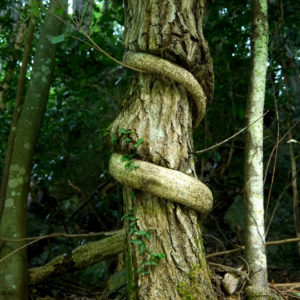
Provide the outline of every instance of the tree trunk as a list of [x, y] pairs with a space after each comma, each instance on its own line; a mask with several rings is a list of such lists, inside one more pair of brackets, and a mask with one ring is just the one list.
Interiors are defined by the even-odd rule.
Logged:
[[[125, 3], [125, 34], [124, 41], [126, 50], [130, 50], [130, 54], [124, 56], [125, 62], [138, 69], [143, 69], [147, 72], [138, 74], [133, 80], [123, 108], [111, 128], [111, 136], [116, 142], [114, 151], [125, 154], [134, 153], [136, 158], [195, 177], [193, 154], [192, 130], [193, 116], [197, 119], [196, 107], [201, 110], [206, 106], [202, 103], [212, 98], [213, 80], [212, 64], [208, 48], [202, 32], [202, 21], [207, 1], [151, 0], [143, 1], [129, 0]], [[127, 223], [127, 240], [128, 252], [126, 257], [129, 292], [129, 299], [215, 299], [207, 268], [200, 230], [198, 214], [194, 210], [159, 197], [159, 193], [136, 191], [134, 198], [130, 187], [125, 187], [124, 192], [125, 210], [127, 214], [126, 220], [135, 220]], [[159, 189], [158, 177], [153, 185], [150, 178], [146, 176], [141, 179], [144, 186], [152, 185]], [[199, 93], [191, 87], [196, 77], [201, 86]], [[196, 92], [200, 95], [201, 104], [192, 105]], [[143, 250], [140, 242], [132, 242], [132, 238], [146, 244], [147, 248]], [[193, 80], [188, 80], [189, 75], [187, 69], [194, 75]], [[128, 173], [134, 167], [134, 163], [129, 163]], [[177, 72], [171, 70], [179, 67], [183, 67]], [[133, 226], [136, 233], [128, 232]], [[142, 138], [142, 144], [134, 146]], [[143, 235], [148, 235], [149, 242]], [[164, 255], [165, 259], [158, 259]], [[142, 54], [135, 55], [136, 51]], [[184, 78], [180, 79], [181, 73]]]
[[269, 299], [268, 283], [267, 276], [267, 266], [265, 248], [264, 209], [263, 172], [263, 120], [261, 117], [263, 113], [265, 93], [265, 85], [267, 65], [268, 43], [267, 0], [252, 0], [252, 27], [251, 50], [252, 54], [251, 59], [251, 69], [246, 117], [247, 119], [247, 125], [253, 123], [256, 119], [260, 119], [250, 126], [246, 134], [245, 151], [245, 181], [246, 223], [246, 232], [245, 236], [246, 250], [246, 258], [249, 264], [251, 283], [246, 290], [249, 299]]
[[[300, 209], [300, 205], [298, 189], [297, 182], [297, 167], [295, 153], [294, 155], [293, 143], [289, 143], [289, 149], [291, 165], [291, 177], [293, 181], [292, 183], [293, 203], [293, 212], [295, 228], [296, 235], [299, 239], [300, 237], [300, 215], [299, 217]], [[288, 135], [289, 140], [291, 140], [292, 139], [292, 135], [290, 131], [289, 130]], [[298, 243], [298, 253], [300, 257], [300, 240]], [[291, 124], [291, 123], [289, 119], [287, 123], [290, 128]]]
[[1, 219], [4, 207], [8, 179], [10, 166], [14, 143], [16, 131], [15, 129], [17, 126], [21, 110], [21, 108], [24, 96], [25, 84], [26, 80], [27, 66], [29, 61], [33, 38], [34, 31], [37, 20], [36, 16], [32, 15], [30, 21], [27, 34], [27, 38], [25, 46], [22, 60], [22, 64], [19, 76], [17, 90], [16, 100], [15, 105], [9, 136], [7, 147], [4, 167], [1, 180], [0, 195], [0, 222], [1, 224]]
[[[32, 167], [33, 155], [36, 142], [42, 119], [47, 102], [56, 49], [56, 45], [51, 43], [51, 38], [60, 34], [62, 29], [63, 23], [54, 15], [62, 5], [60, 0], [52, 0], [50, 4], [49, 12], [46, 17], [37, 47], [32, 73], [32, 78], [29, 84], [17, 127], [14, 147], [11, 162], [4, 210], [1, 222], [0, 232], [0, 236], [9, 239], [26, 237], [26, 208], [30, 177]], [[0, 299], [6, 300], [13, 299], [27, 299], [27, 266], [26, 251], [25, 249], [13, 255], [1, 263], [0, 274]], [[16, 248], [22, 245], [22, 243], [6, 243], [3, 248], [0, 255], [2, 258]]]

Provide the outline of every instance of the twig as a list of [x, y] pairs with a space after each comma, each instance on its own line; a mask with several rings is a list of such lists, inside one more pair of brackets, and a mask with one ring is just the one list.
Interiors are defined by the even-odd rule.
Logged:
[[267, 226], [266, 233], [266, 237], [267, 235], [272, 222], [278, 206], [280, 201], [284, 195], [287, 189], [292, 185], [294, 181], [297, 177], [297, 176], [300, 171], [300, 168], [292, 178], [290, 182], [285, 187], [282, 192], [277, 199], [273, 210], [272, 213], [270, 220]]
[[[213, 253], [206, 255], [206, 258], [209, 258], [231, 254], [239, 252], [245, 249], [245, 246], [239, 246], [239, 248], [234, 249], [225, 251], [221, 251], [219, 252]], [[300, 237], [298, 238], [292, 238], [280, 240], [274, 241], [270, 241], [266, 242], [266, 246], [278, 245], [287, 243], [291, 243], [298, 242], [300, 241]]]
[[246, 278], [250, 283], [251, 281], [249, 277], [248, 274], [240, 270], [236, 269], [232, 267], [227, 266], [215, 263], [209, 262], [208, 261], [209, 266], [213, 267], [214, 268], [218, 268], [226, 271], [227, 272], [231, 273], [235, 273]]
[[[82, 34], [83, 36], [89, 40], [91, 44], [90, 44], [85, 41], [81, 40], [84, 43], [90, 46], [95, 49], [99, 52], [103, 54], [118, 64], [121, 65], [126, 68], [129, 69], [142, 73], [148, 73], [144, 71], [130, 66], [126, 64], [125, 64], [112, 56], [95, 43], [93, 39], [80, 27], [78, 27], [77, 23], [72, 20], [72, 22], [74, 25], [76, 30]], [[52, 13], [55, 17], [66, 24], [68, 23], [65, 21], [57, 15]], [[74, 38], [74, 36], [70, 34], [68, 35], [71, 36]], [[76, 39], [80, 40], [79, 38]]]
[[[266, 224], [267, 216], [272, 190], [275, 176], [277, 159], [279, 144], [280, 129], [279, 124], [279, 115], [278, 111], [277, 102], [275, 91], [275, 87], [272, 79], [271, 68], [270, 69], [270, 79], [272, 87], [273, 92], [273, 96], [274, 104], [276, 115], [276, 126], [277, 128], [276, 135], [275, 154], [273, 166], [271, 181], [268, 193], [265, 210], [265, 214], [264, 218], [265, 220], [265, 226]], [[271, 56], [271, 62], [272, 60], [272, 55]], [[272, 53], [272, 49], [271, 52]]]
[[70, 186], [76, 191], [80, 194], [85, 203], [87, 203], [95, 215], [100, 225], [106, 230], [107, 230], [107, 227], [103, 222], [91, 202], [91, 198], [88, 198], [85, 194], [80, 188], [76, 186], [69, 180], [67, 182], [69, 186]]
[[116, 234], [121, 231], [119, 230], [113, 230], [115, 231], [103, 232], [93, 232], [78, 234], [68, 234], [59, 232], [50, 234], [48, 235], [31, 237], [27, 238], [19, 239], [8, 239], [0, 237], [0, 240], [7, 242], [14, 242], [33, 241], [37, 241], [48, 238], [60, 238], [58, 237], [67, 238], [80, 238], [93, 237], [102, 236], [100, 235], [108, 236]]
[[212, 146], [205, 149], [194, 152], [192, 153], [195, 154], [200, 154], [211, 150], [217, 148], [230, 140], [234, 138], [243, 132], [256, 122], [265, 116], [269, 111], [266, 111], [263, 115], [245, 127], [230, 137], [217, 144]]
[[[271, 159], [276, 148], [276, 145], [275, 145], [272, 150], [268, 161], [266, 166], [264, 178], [264, 183], [265, 185], [268, 170]], [[280, 137], [279, 144], [280, 144], [288, 134], [295, 126], [299, 124], [300, 120], [296, 121], [287, 131], [281, 138]]]

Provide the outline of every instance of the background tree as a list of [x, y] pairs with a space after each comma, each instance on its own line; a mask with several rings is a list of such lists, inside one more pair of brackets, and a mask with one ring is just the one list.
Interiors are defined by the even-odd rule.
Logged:
[[[50, 3], [49, 12], [45, 20], [35, 55], [35, 62], [33, 66], [32, 78], [29, 85], [16, 128], [11, 129], [16, 131], [15, 136], [13, 149], [10, 164], [3, 215], [1, 219], [0, 235], [8, 239], [15, 238], [24, 238], [27, 236], [26, 227], [26, 217], [27, 199], [30, 181], [30, 176], [32, 167], [34, 150], [43, 115], [47, 102], [55, 56], [56, 46], [51, 40], [61, 33], [63, 23], [56, 18], [63, 14], [56, 12], [60, 9], [64, 12], [60, 2], [54, 0]], [[27, 265], [26, 248], [13, 256], [5, 260], [2, 264], [0, 274], [1, 279], [0, 296], [3, 299], [27, 299]], [[22, 242], [18, 243], [12, 243], [6, 242], [1, 249], [1, 257], [4, 257], [17, 247], [23, 244]]]
[[263, 121], [262, 117], [264, 108], [265, 92], [265, 85], [267, 68], [268, 46], [268, 34], [267, 5], [267, 1], [252, 1], [252, 24], [251, 47], [251, 68], [246, 116], [247, 126], [254, 122], [246, 132], [245, 151], [245, 179], [244, 177], [245, 193], [246, 217], [247, 217], [245, 238], [246, 248], [245, 256], [249, 265], [251, 282], [247, 288], [247, 292], [250, 299], [269, 299], [267, 272], [267, 265], [265, 249], [264, 208], [263, 173]]

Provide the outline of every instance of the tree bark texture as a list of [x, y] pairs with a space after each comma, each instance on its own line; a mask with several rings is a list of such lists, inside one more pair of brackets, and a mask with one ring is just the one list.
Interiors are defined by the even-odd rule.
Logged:
[[268, 42], [267, 0], [252, 0], [252, 25], [251, 50], [252, 54], [251, 61], [251, 69], [247, 107], [246, 113], [247, 125], [252, 123], [257, 120], [254, 124], [250, 126], [246, 134], [245, 151], [245, 181], [246, 223], [246, 232], [245, 236], [246, 250], [246, 258], [249, 264], [251, 283], [247, 290], [249, 299], [269, 299], [268, 295], [267, 266], [265, 248], [264, 209], [263, 170], [263, 119], [258, 119], [263, 115], [265, 92], [265, 85], [267, 66]]
[[[13, 149], [6, 193], [5, 205], [0, 228], [0, 236], [10, 239], [14, 238], [25, 238], [27, 234], [26, 227], [27, 198], [35, 145], [46, 105], [49, 91], [56, 49], [56, 45], [51, 43], [51, 39], [61, 33], [63, 24], [55, 15], [56, 11], [60, 8], [62, 4], [60, 0], [52, 0], [43, 27], [37, 46], [32, 73], [32, 78], [29, 84], [17, 127], [11, 129], [16, 131], [15, 143]], [[1, 263], [0, 272], [0, 299], [27, 299], [27, 264], [26, 251], [25, 249], [13, 255]], [[6, 243], [1, 251], [0, 258], [5, 256], [16, 248], [22, 245], [22, 243]]]
[[[197, 109], [194, 104], [193, 97], [187, 86], [178, 79], [163, 73], [163, 66], [155, 57], [171, 62], [187, 70], [196, 78], [205, 94], [202, 100], [211, 101], [213, 91], [213, 74], [211, 58], [202, 30], [202, 22], [207, 1], [189, 0], [147, 0], [143, 1], [127, 0], [125, 4], [125, 31], [124, 42], [126, 50], [132, 53], [151, 54], [147, 59], [153, 59], [144, 72], [136, 75], [133, 80], [122, 110], [111, 126], [111, 136], [117, 140], [114, 151], [122, 154], [131, 153], [134, 145], [140, 139], [144, 140], [135, 152], [135, 158], [166, 168], [179, 171], [190, 176], [196, 177], [193, 158], [192, 124], [197, 115]], [[199, 224], [199, 215], [185, 203], [181, 205], [147, 191], [136, 190], [132, 198], [132, 187], [126, 186], [124, 192], [125, 209], [128, 213], [133, 207], [137, 230], [151, 233], [151, 239], [145, 242], [152, 253], [164, 253], [166, 257], [160, 260], [158, 266], [151, 266], [146, 270], [151, 273], [143, 275], [137, 271], [143, 258], [150, 255], [146, 252], [141, 254], [139, 248], [130, 241], [136, 237], [127, 233], [127, 244], [128, 248], [127, 259], [129, 295], [130, 299], [215, 299], [207, 268]], [[131, 143], [120, 137], [120, 129], [130, 130]], [[157, 185], [146, 176], [142, 179], [142, 185]], [[162, 71], [149, 71], [149, 68]], [[127, 170], [130, 177], [130, 172], [139, 172]], [[126, 222], [127, 230], [130, 225]]]

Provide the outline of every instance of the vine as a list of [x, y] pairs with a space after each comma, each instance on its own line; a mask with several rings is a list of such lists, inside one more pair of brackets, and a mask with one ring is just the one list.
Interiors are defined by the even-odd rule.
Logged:
[[[129, 234], [131, 237], [130, 243], [131, 243], [138, 247], [138, 257], [141, 259], [139, 263], [140, 267], [135, 272], [139, 273], [144, 276], [150, 274], [149, 267], [153, 266], [154, 267], [158, 265], [160, 260], [167, 256], [163, 253], [154, 253], [147, 247], [146, 242], [150, 242], [151, 237], [151, 233], [148, 231], [138, 229], [137, 224], [138, 218], [136, 218], [134, 214], [135, 208], [132, 208], [120, 219], [129, 222]], [[122, 155], [121, 161], [127, 163], [124, 165], [125, 169], [135, 170], [140, 167], [135, 164], [134, 159], [133, 159], [136, 153], [137, 148], [140, 146], [144, 139], [140, 138], [133, 146], [128, 153]], [[126, 143], [130, 143], [133, 141], [131, 135], [135, 131], [127, 130], [121, 127], [120, 133], [118, 138], [112, 136], [112, 144], [115, 145], [119, 139], [120, 140]], [[133, 199], [135, 195], [135, 190], [133, 190], [130, 195], [130, 200], [134, 200]]]

